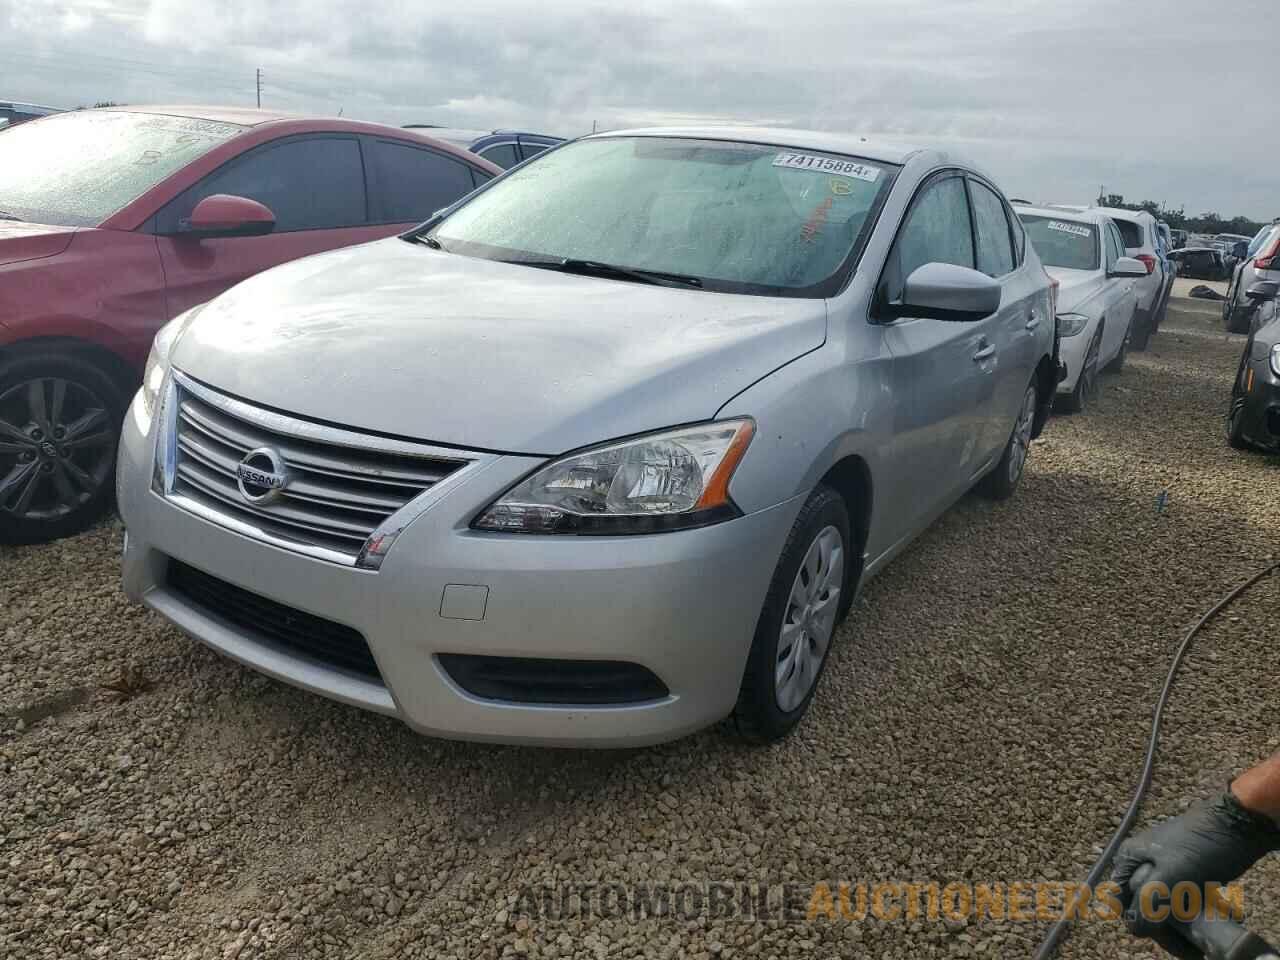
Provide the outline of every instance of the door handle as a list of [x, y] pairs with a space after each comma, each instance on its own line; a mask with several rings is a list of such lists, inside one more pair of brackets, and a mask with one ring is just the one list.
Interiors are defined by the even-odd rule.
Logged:
[[1032, 332], [1036, 330], [1040, 324], [1040, 318], [1033, 312], [1025, 324], [1025, 329], [1030, 332]]
[[995, 355], [996, 349], [994, 345], [987, 345], [978, 350], [972, 357], [974, 362], [981, 362]]

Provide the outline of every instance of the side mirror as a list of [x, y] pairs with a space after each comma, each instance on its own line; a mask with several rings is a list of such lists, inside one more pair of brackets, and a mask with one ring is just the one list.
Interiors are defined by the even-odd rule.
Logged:
[[1260, 301], [1275, 300], [1280, 292], [1280, 283], [1269, 281], [1260, 281], [1251, 285], [1246, 291], [1246, 299], [1262, 302]]
[[905, 317], [926, 318], [960, 322], [972, 322], [984, 319], [997, 311], [1001, 303], [1002, 287], [998, 281], [976, 270], [951, 264], [934, 262], [920, 266], [907, 277], [901, 303], [889, 304], [888, 313], [895, 318]]
[[269, 233], [275, 228], [275, 215], [267, 206], [248, 198], [234, 195], [216, 194], [201, 199], [192, 211], [185, 234], [199, 237], [238, 236], [261, 236]]
[[1114, 277], [1144, 277], [1148, 275], [1148, 270], [1145, 264], [1136, 258], [1126, 257], [1119, 257], [1107, 275]]

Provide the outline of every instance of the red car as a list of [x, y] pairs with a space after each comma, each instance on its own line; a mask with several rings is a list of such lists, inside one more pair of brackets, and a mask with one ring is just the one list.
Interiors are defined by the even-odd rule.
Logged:
[[305, 255], [394, 235], [423, 220], [503, 171], [498, 166], [458, 148], [413, 131], [347, 120], [289, 118], [263, 111], [226, 108], [134, 107], [71, 112], [45, 118], [0, 133], [0, 543], [33, 542], [71, 534], [95, 520], [110, 499], [118, 425], [140, 377], [153, 335], [168, 320], [259, 271]]

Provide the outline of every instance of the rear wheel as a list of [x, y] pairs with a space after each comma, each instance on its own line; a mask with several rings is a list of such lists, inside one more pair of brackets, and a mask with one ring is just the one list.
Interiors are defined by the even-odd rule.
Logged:
[[1028, 387], [1011, 435], [1001, 458], [996, 467], [981, 480], [976, 489], [979, 494], [990, 499], [999, 500], [1008, 499], [1016, 490], [1023, 475], [1033, 433], [1038, 397], [1036, 386], [1034, 382]]
[[829, 487], [820, 484], [810, 496], [793, 525], [781, 555], [758, 622], [732, 719], [743, 738], [764, 744], [785, 737], [800, 721], [808, 709], [827, 659], [836, 628], [847, 612], [851, 599], [847, 573], [853, 561], [851, 529], [847, 507], [842, 497]]
[[67, 536], [85, 528], [104, 513], [111, 496], [119, 426], [123, 416], [122, 394], [110, 377], [92, 363], [75, 355], [31, 354], [0, 364], [0, 543], [16, 544], [41, 542]]
[[1152, 334], [1151, 316], [1143, 314], [1139, 311], [1135, 313], [1131, 328], [1130, 349], [1136, 352], [1144, 352], [1148, 347], [1150, 338]]

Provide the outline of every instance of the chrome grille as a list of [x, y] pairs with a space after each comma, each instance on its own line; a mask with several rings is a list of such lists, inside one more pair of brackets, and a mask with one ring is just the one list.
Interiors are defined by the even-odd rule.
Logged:
[[[472, 461], [463, 454], [443, 456], [440, 448], [374, 437], [302, 421], [227, 398], [182, 377], [165, 398], [175, 409], [168, 419], [172, 440], [164, 482], [166, 496], [207, 518], [290, 549], [353, 565], [370, 537], [402, 525], [396, 523], [415, 500]], [[241, 494], [236, 467], [249, 452], [264, 447], [273, 448], [288, 470], [289, 482], [277, 498], [265, 503], [252, 503]]]

